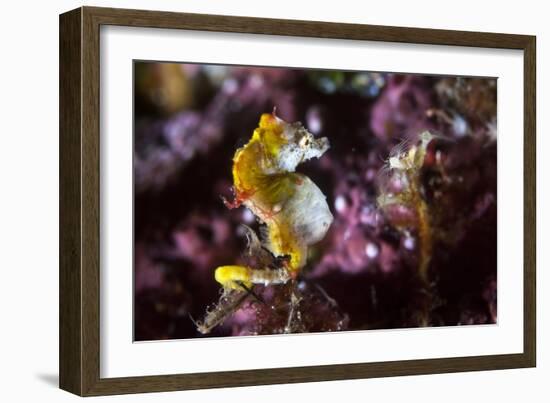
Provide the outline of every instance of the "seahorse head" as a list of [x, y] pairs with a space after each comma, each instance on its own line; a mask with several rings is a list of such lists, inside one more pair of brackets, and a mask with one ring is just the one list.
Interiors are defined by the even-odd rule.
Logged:
[[301, 163], [315, 157], [318, 158], [324, 154], [329, 148], [329, 143], [327, 138], [315, 138], [300, 122], [288, 123], [273, 114], [262, 114], [260, 121], [259, 126], [255, 131], [253, 137], [262, 143], [271, 163], [272, 169], [278, 172], [294, 172], [297, 166]]

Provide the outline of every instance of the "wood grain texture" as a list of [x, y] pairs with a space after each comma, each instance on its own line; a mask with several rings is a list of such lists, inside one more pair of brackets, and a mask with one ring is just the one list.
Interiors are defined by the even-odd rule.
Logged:
[[82, 283], [81, 260], [81, 178], [80, 174], [81, 142], [81, 99], [80, 95], [81, 73], [81, 35], [80, 30], [81, 10], [75, 10], [60, 16], [60, 70], [59, 74], [60, 108], [59, 122], [60, 126], [60, 162], [60, 197], [59, 214], [60, 220], [59, 259], [60, 263], [59, 284], [59, 315], [60, 337], [59, 343], [60, 387], [76, 394], [81, 394], [82, 354], [83, 347], [81, 338], [82, 330], [81, 325], [82, 321], [81, 288]]
[[82, 164], [82, 239], [82, 329], [83, 359], [82, 388], [85, 395], [91, 391], [99, 378], [100, 370], [100, 269], [100, 145], [99, 122], [99, 74], [100, 70], [99, 65], [99, 24], [94, 21], [87, 9], [82, 8], [82, 107], [81, 111], [82, 117]]
[[524, 50], [524, 356], [531, 366], [536, 366], [536, 41], [535, 37], [529, 37], [526, 42]]
[[[535, 153], [535, 37], [531, 36], [348, 24], [270, 19], [83, 7], [60, 15], [60, 388], [84, 396], [283, 383], [306, 382], [406, 375], [530, 367], [536, 364], [535, 277], [536, 262], [535, 199], [536, 164]], [[100, 205], [99, 66], [99, 30], [101, 25], [112, 25], [327, 38], [478, 47], [520, 49], [524, 51], [524, 204], [524, 353], [517, 354], [336, 365], [120, 378], [100, 378], [100, 259], [99, 209]]]

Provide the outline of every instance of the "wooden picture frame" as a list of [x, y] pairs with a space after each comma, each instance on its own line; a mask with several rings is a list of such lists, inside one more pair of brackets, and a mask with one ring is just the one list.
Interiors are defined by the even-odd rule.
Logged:
[[[349, 24], [162, 12], [83, 7], [60, 15], [60, 346], [60, 388], [82, 396], [100, 395], [319, 381], [531, 367], [536, 364], [535, 264], [536, 246], [535, 197], [536, 193], [535, 126], [535, 71], [536, 47], [535, 36]], [[524, 304], [523, 353], [496, 355], [316, 366], [117, 378], [100, 378], [99, 252], [100, 242], [99, 102], [99, 79], [100, 29], [101, 25], [108, 25], [310, 37], [508, 49], [518, 49], [524, 52], [524, 279]]]

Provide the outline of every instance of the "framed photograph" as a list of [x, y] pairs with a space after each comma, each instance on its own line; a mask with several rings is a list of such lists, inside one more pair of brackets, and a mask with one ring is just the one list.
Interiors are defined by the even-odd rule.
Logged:
[[536, 363], [535, 284], [535, 36], [83, 7], [60, 15], [60, 388], [82, 396], [533, 367]]

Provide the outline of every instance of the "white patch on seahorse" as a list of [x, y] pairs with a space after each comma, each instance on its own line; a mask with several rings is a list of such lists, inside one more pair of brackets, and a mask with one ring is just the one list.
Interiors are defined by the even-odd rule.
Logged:
[[277, 159], [278, 168], [284, 172], [294, 172], [297, 166], [303, 162], [313, 158], [319, 158], [330, 148], [329, 143], [327, 138], [316, 138], [299, 123], [287, 123], [279, 119], [279, 122], [284, 125], [283, 134], [289, 142], [282, 146]]
[[331, 213], [325, 196], [319, 188], [306, 175], [301, 175], [302, 183], [297, 186], [295, 195], [285, 204], [285, 212], [288, 216], [293, 217], [293, 225], [296, 236], [299, 236], [305, 245], [312, 245], [322, 240], [331, 224], [333, 220], [333, 216]]
[[[320, 241], [325, 235], [333, 220], [325, 195], [321, 191], [313, 181], [304, 175], [298, 174], [302, 181], [297, 184], [293, 196], [284, 204], [285, 215], [292, 218], [294, 233], [302, 240], [305, 245], [311, 245]], [[283, 134], [288, 141], [281, 149], [278, 154], [277, 161], [278, 169], [284, 172], [295, 172], [297, 165], [312, 158], [319, 158], [330, 148], [328, 138], [316, 138], [299, 123], [288, 123], [278, 120], [284, 126]]]

